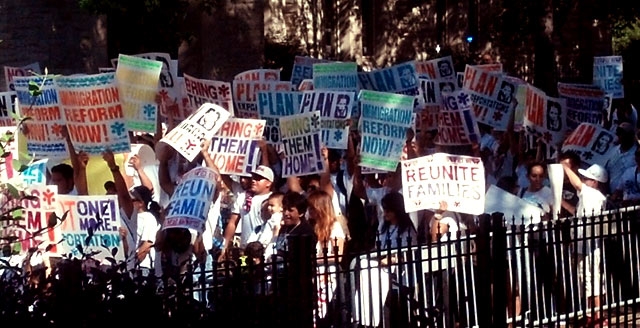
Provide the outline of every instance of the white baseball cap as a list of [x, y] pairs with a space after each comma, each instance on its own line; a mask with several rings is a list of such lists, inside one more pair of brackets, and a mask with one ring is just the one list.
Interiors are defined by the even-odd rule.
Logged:
[[274, 180], [274, 174], [271, 168], [268, 167], [264, 165], [259, 165], [255, 170], [250, 173], [253, 175], [257, 175], [265, 178], [271, 182], [275, 181]]
[[579, 169], [578, 172], [583, 176], [589, 179], [592, 179], [602, 183], [606, 183], [608, 180], [608, 174], [606, 170], [601, 166], [597, 164], [592, 164], [589, 168], [585, 170], [583, 169]]

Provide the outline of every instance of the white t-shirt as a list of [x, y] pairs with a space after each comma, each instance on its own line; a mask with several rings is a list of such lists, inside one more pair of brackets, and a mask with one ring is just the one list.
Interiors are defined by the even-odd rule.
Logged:
[[275, 242], [275, 236], [273, 232], [276, 227], [280, 225], [283, 215], [282, 213], [274, 213], [269, 220], [268, 220], [262, 225], [251, 233], [247, 242], [248, 243], [256, 241], [260, 242], [266, 249], [270, 243]]
[[623, 153], [620, 149], [619, 145], [615, 146], [614, 150], [611, 152], [611, 156], [607, 162], [605, 166], [607, 171], [610, 184], [612, 190], [618, 189], [618, 185], [621, 181], [622, 174], [629, 168], [636, 166], [635, 159], [635, 152], [638, 146], [634, 142], [634, 145], [630, 149]]
[[[457, 239], [457, 233], [459, 229], [458, 225], [455, 219], [455, 214], [451, 212], [447, 211], [442, 214], [442, 218], [438, 221], [442, 225], [448, 225], [448, 230], [451, 234], [451, 239]], [[448, 232], [441, 235], [440, 241], [448, 241]], [[429, 232], [436, 220], [432, 218], [429, 223]], [[430, 235], [429, 238], [430, 240]]]
[[346, 209], [347, 197], [351, 195], [353, 187], [352, 177], [348, 175], [347, 171], [344, 169], [342, 176], [343, 181], [346, 191], [347, 195], [345, 196], [340, 189], [337, 182], [338, 174], [331, 174], [331, 181], [333, 188], [335, 192], [333, 197], [332, 202], [334, 206], [334, 213], [337, 215], [342, 215], [346, 216]]
[[[331, 232], [329, 238], [329, 240], [326, 245], [328, 249], [327, 255], [330, 256], [334, 255], [333, 252], [333, 243], [335, 239], [340, 239], [344, 240], [346, 237], [341, 225], [338, 221], [334, 221], [331, 228]], [[317, 252], [318, 256], [324, 256], [323, 249], [326, 242], [318, 240], [316, 247]]]
[[[152, 243], [155, 243], [157, 231], [161, 228], [155, 217], [149, 212], [141, 212], [134, 215], [136, 222], [137, 220], [136, 245], [136, 250], [143, 242], [148, 241]], [[155, 248], [151, 247], [149, 254], [140, 262], [140, 267], [147, 268], [151, 268], [154, 260], [155, 260]]]
[[542, 209], [546, 213], [550, 213], [553, 209], [554, 197], [551, 189], [544, 185], [541, 189], [535, 192], [532, 192], [527, 189], [521, 189], [519, 193], [520, 198]]
[[576, 216], [580, 217], [584, 215], [588, 217], [594, 215], [598, 215], [606, 205], [606, 197], [598, 190], [583, 184], [581, 190], [578, 194], [579, 200], [576, 209]]
[[640, 173], [637, 166], [635, 166], [627, 169], [622, 175], [621, 180], [616, 189], [617, 190], [623, 190], [623, 200], [631, 200], [640, 199]]
[[244, 206], [244, 197], [240, 206], [240, 211], [235, 213], [240, 213], [240, 225], [242, 226], [240, 247], [244, 248], [248, 242], [250, 236], [253, 231], [264, 223], [264, 221], [261, 216], [262, 202], [268, 199], [271, 194], [271, 191], [263, 195], [254, 195], [251, 200], [251, 207], [247, 212]]

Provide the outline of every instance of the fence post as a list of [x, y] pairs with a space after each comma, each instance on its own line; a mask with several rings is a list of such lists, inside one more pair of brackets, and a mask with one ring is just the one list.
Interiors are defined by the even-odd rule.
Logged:
[[315, 259], [315, 244], [312, 236], [308, 235], [297, 235], [288, 237], [288, 245], [287, 264], [289, 268], [287, 275], [287, 292], [286, 296], [289, 322], [286, 326], [306, 328], [310, 328], [314, 326], [314, 303], [316, 302], [317, 292], [314, 283], [314, 277], [316, 264]]
[[505, 288], [508, 288], [506, 281], [508, 281], [506, 275], [507, 271], [506, 228], [504, 224], [504, 218], [503, 213], [496, 212], [492, 214], [492, 233], [493, 231], [492, 246], [493, 290], [493, 327], [499, 328], [506, 327], [506, 314], [507, 304]]
[[491, 273], [492, 269], [491, 260], [491, 246], [490, 242], [491, 222], [491, 217], [487, 214], [483, 214], [479, 216], [479, 229], [476, 243], [478, 274], [478, 282], [477, 286], [478, 292], [477, 297], [477, 308], [479, 326], [483, 328], [488, 327], [493, 327], [492, 322], [492, 315], [493, 311], [491, 299], [492, 299]]

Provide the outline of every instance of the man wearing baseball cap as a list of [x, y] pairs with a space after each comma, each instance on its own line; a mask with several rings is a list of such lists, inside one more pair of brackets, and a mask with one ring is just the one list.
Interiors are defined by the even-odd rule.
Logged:
[[239, 213], [232, 213], [231, 219], [228, 223], [225, 232], [225, 249], [229, 248], [238, 223], [241, 225], [240, 247], [244, 248], [250, 235], [256, 228], [264, 223], [261, 214], [262, 203], [268, 199], [270, 195], [275, 176], [272, 169], [265, 165], [261, 165], [251, 172], [252, 181], [251, 182], [251, 189], [247, 192], [245, 197], [238, 200], [244, 203], [238, 204], [232, 208], [239, 210]]

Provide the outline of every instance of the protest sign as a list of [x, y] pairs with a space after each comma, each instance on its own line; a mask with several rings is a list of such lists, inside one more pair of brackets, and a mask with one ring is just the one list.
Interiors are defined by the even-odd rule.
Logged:
[[351, 109], [356, 101], [354, 92], [342, 91], [317, 90], [315, 91], [304, 91], [302, 98], [300, 112], [304, 113], [318, 110], [321, 114], [322, 142], [327, 148], [342, 149], [347, 149], [348, 143], [349, 126], [348, 124], [351, 114]]
[[484, 123], [500, 131], [505, 131], [507, 127], [512, 108], [512, 100], [514, 100], [516, 89], [516, 85], [510, 81], [504, 78], [501, 74], [483, 70], [475, 66], [466, 65], [463, 87], [470, 94], [471, 98], [473, 111], [477, 121]]
[[484, 212], [485, 199], [484, 195], [485, 185], [484, 167], [480, 158], [467, 156], [438, 153], [408, 160], [401, 161], [403, 193], [406, 212], [413, 212], [424, 209], [439, 209], [441, 200], [446, 202], [448, 210], [456, 212], [478, 215]]
[[135, 170], [132, 165], [128, 164], [133, 156], [137, 155], [141, 168], [151, 167], [158, 164], [154, 150], [150, 146], [146, 144], [131, 144], [131, 150], [125, 160], [126, 165], [125, 168], [125, 174], [129, 176], [135, 176]]
[[359, 124], [359, 129], [362, 134], [362, 141], [360, 145], [361, 162], [359, 166], [374, 168], [387, 171], [395, 171], [405, 143], [407, 129], [413, 126], [413, 109], [415, 97], [367, 90], [362, 90], [359, 95], [362, 115]]
[[523, 125], [527, 132], [537, 138], [541, 137], [544, 142], [554, 147], [560, 145], [564, 140], [566, 128], [566, 112], [565, 107], [566, 101], [563, 99], [549, 97], [544, 94], [544, 92], [530, 85], [526, 86], [525, 107]]
[[471, 109], [471, 102], [469, 94], [463, 90], [443, 94], [443, 106], [438, 114], [438, 133], [434, 142], [438, 145], [454, 146], [455, 145], [467, 145], [480, 141], [480, 136], [479, 129]]
[[82, 151], [92, 155], [99, 155], [108, 149], [115, 153], [122, 153], [130, 151], [130, 142], [123, 109], [120, 100], [120, 95], [115, 83], [115, 73], [104, 73], [93, 75], [61, 76], [55, 79], [55, 83], [58, 88], [61, 106], [68, 133], [76, 151]]
[[60, 225], [60, 231], [64, 242], [58, 245], [61, 249], [57, 250], [62, 254], [71, 254], [74, 258], [82, 257], [80, 250], [85, 254], [94, 254], [93, 258], [101, 260], [111, 257], [113, 248], [117, 249], [115, 260], [120, 261], [125, 259], [123, 245], [119, 232], [121, 224], [117, 195], [87, 196], [57, 195], [58, 204], [57, 214], [60, 218], [68, 210], [67, 218]]
[[231, 90], [231, 83], [227, 82], [198, 79], [184, 73], [184, 84], [189, 103], [190, 109], [196, 109], [205, 103], [210, 103], [218, 105], [226, 109], [233, 116], [233, 100]]
[[589, 164], [598, 164], [604, 166], [614, 150], [616, 136], [611, 132], [595, 124], [589, 123], [581, 123], [565, 140], [562, 147], [562, 152], [571, 151], [577, 153], [581, 158], [583, 163]]
[[98, 70], [99, 73], [109, 73], [114, 72], [116, 71], [115, 67], [99, 67]]
[[558, 163], [557, 163], [547, 165], [547, 170], [551, 189], [554, 200], [552, 211], [554, 219], [558, 219], [559, 214], [562, 208], [564, 176], [565, 175], [563, 165]]
[[424, 78], [432, 80], [437, 80], [444, 79], [451, 80], [451, 79], [455, 80], [456, 76], [456, 73], [454, 69], [453, 61], [451, 56], [447, 56], [426, 61], [416, 61], [415, 65], [417, 74], [420, 78]]
[[318, 63], [324, 63], [329, 62], [328, 60], [313, 58], [312, 57], [296, 56], [294, 60], [294, 64], [292, 69], [291, 78], [291, 83], [294, 88], [298, 89], [303, 81], [308, 79], [312, 79], [313, 75], [313, 64]]
[[235, 116], [239, 118], [259, 118], [258, 103], [257, 92], [264, 91], [291, 91], [291, 83], [288, 81], [264, 81], [242, 80], [233, 80], [233, 96]]
[[188, 172], [182, 177], [182, 181], [177, 185], [168, 205], [165, 210], [166, 216], [162, 229], [177, 228], [182, 228], [193, 229], [200, 233], [204, 232], [205, 223], [216, 188], [217, 174], [212, 169], [205, 167], [196, 167]]
[[26, 77], [41, 74], [39, 62], [37, 62], [21, 67], [15, 67], [5, 66], [4, 71], [6, 87], [6, 91], [15, 91], [15, 87], [13, 84], [13, 80], [17, 77]]
[[544, 214], [542, 209], [523, 199], [506, 191], [505, 191], [494, 185], [490, 185], [485, 195], [484, 212], [491, 214], [497, 212], [503, 213], [505, 220], [508, 225], [512, 225], [519, 226], [523, 225], [536, 224], [541, 222], [541, 218]]
[[622, 81], [623, 77], [623, 60], [622, 56], [605, 56], [601, 57], [594, 57], [593, 78], [593, 84], [598, 86], [606, 93], [610, 93], [614, 99], [624, 98], [624, 90]]
[[258, 166], [260, 153], [257, 144], [264, 134], [265, 120], [249, 119], [231, 118], [227, 119], [214, 136], [210, 146], [209, 153], [213, 161], [219, 169], [221, 174], [240, 175], [249, 176], [251, 171]]
[[280, 81], [280, 70], [276, 69], [253, 69], [255, 70], [250, 70], [242, 72], [238, 74], [234, 77], [234, 80], [247, 81]]
[[299, 176], [303, 175], [318, 174], [325, 172], [324, 161], [321, 152], [321, 119], [319, 110], [280, 118], [281, 137], [285, 155], [282, 170], [282, 177]]
[[416, 96], [418, 95], [419, 82], [414, 61], [408, 62], [381, 69], [374, 70], [370, 72], [359, 72], [358, 75], [360, 89], [370, 90], [383, 92], [403, 94], [405, 95]]
[[302, 97], [302, 93], [297, 91], [265, 91], [263, 92], [258, 92], [258, 108], [259, 118], [265, 120], [264, 136], [267, 142], [272, 144], [280, 142], [279, 118], [286, 116], [295, 114], [300, 112], [300, 104]]
[[5, 210], [11, 208], [18, 206], [22, 207], [20, 216], [22, 220], [3, 220], [0, 223], [0, 237], [6, 237], [11, 236], [16, 237], [19, 244], [20, 253], [25, 254], [32, 248], [38, 248], [43, 251], [51, 244], [50, 251], [54, 253], [58, 251], [56, 245], [61, 238], [59, 230], [54, 227], [48, 227], [48, 220], [51, 214], [55, 213], [57, 204], [57, 186], [53, 185], [48, 186], [42, 185], [40, 186], [30, 186], [24, 189], [24, 194], [31, 197], [28, 199], [16, 199], [7, 203], [3, 200]]
[[16, 113], [15, 102], [17, 95], [13, 90], [9, 92], [0, 92], [0, 126], [13, 126], [17, 124], [11, 115]]
[[174, 122], [181, 121], [185, 119], [196, 110], [199, 108], [199, 105], [193, 108], [190, 104], [190, 100], [186, 90], [185, 81], [185, 77], [177, 77], [175, 82], [176, 86], [175, 87], [178, 91], [177, 99], [173, 100], [165, 97], [160, 97], [160, 113], [164, 118], [173, 120]]
[[348, 91], [354, 91], [358, 89], [358, 79], [357, 64], [353, 62], [331, 62], [327, 63], [319, 63], [313, 64], [313, 84], [315, 89], [341, 90]]
[[[48, 78], [43, 81], [43, 77], [16, 77], [14, 84], [16, 91], [17, 99], [22, 105], [19, 109], [19, 114], [23, 117], [30, 117], [31, 119], [22, 123], [26, 131], [27, 147], [27, 152], [38, 158], [64, 158], [68, 157], [67, 145], [62, 134], [62, 130], [66, 123], [61, 110], [59, 102], [59, 97], [53, 80]], [[29, 91], [29, 82], [37, 84], [40, 88], [41, 94], [36, 97], [32, 97]]]
[[170, 54], [166, 53], [157, 53], [145, 53], [133, 55], [136, 57], [142, 58], [150, 60], [157, 61], [162, 63], [162, 68], [159, 81], [160, 83], [160, 89], [164, 91], [163, 95], [170, 98], [175, 101], [177, 97], [176, 88], [176, 79], [178, 75], [178, 63], [176, 60], [172, 60]]
[[193, 160], [201, 150], [201, 143], [207, 139], [211, 139], [229, 117], [230, 113], [220, 106], [213, 104], [205, 103], [194, 113], [164, 136], [161, 141], [170, 145], [189, 161]]
[[45, 185], [46, 181], [47, 167], [48, 159], [42, 159], [27, 165], [27, 169], [20, 173], [21, 178], [22, 182], [25, 186], [32, 186]]
[[582, 122], [601, 125], [603, 121], [604, 91], [597, 86], [565, 83], [558, 83], [558, 90], [559, 98], [566, 100], [567, 122], [568, 129], [576, 129]]
[[156, 97], [159, 85], [159, 80], [163, 65], [160, 61], [145, 59], [121, 54], [118, 58], [118, 62], [115, 75], [116, 80], [127, 126], [129, 130], [151, 133], [155, 133], [158, 110], [156, 102]]
[[313, 80], [311, 79], [304, 79], [299, 85], [297, 90], [300, 91], [307, 91], [314, 90]]

